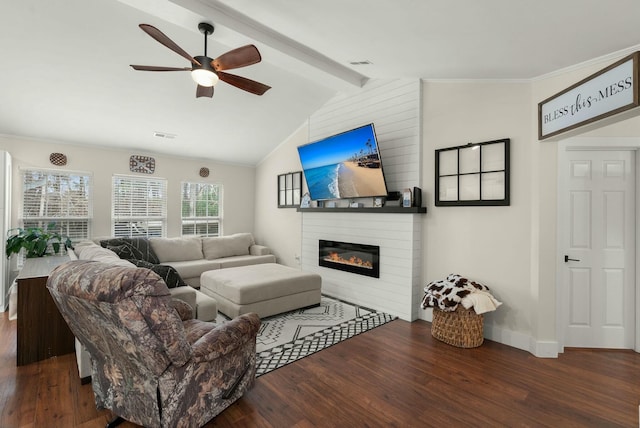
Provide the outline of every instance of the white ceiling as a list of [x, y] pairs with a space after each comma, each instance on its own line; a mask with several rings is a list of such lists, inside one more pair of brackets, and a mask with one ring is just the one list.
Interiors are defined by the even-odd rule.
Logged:
[[[0, 133], [52, 141], [123, 148], [141, 154], [148, 152], [255, 165], [305, 122], [313, 112], [340, 91], [355, 90], [369, 78], [476, 79], [531, 79], [596, 58], [640, 46], [640, 0], [540, 0], [527, 2], [508, 0], [346, 0], [89, 0], [0, 0]], [[154, 40], [137, 27], [139, 23], [153, 24], [193, 56], [203, 54], [203, 37], [196, 28], [199, 21], [211, 22], [217, 27], [208, 44], [208, 55], [214, 57], [245, 44], [254, 43], [263, 55], [262, 63], [231, 71], [274, 87], [261, 98], [220, 82], [213, 98], [195, 98], [195, 85], [187, 72], [159, 73], [133, 71], [128, 64], [188, 67], [187, 61]], [[176, 134], [174, 140], [155, 137], [154, 132]], [[350, 66], [350, 61], [370, 61], [371, 65]]]

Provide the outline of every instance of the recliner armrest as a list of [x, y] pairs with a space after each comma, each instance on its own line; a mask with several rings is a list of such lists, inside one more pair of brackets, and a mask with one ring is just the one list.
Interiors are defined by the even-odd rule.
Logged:
[[243, 347], [249, 341], [255, 341], [261, 322], [259, 316], [255, 313], [248, 313], [237, 317], [226, 323], [218, 326], [204, 335], [192, 345], [193, 357], [195, 362], [211, 361], [221, 357]]
[[177, 298], [173, 298], [171, 302], [171, 306], [177, 311], [180, 318], [183, 321], [194, 319], [195, 313], [194, 308], [182, 300]]
[[192, 310], [193, 318], [197, 317], [196, 316], [196, 311], [197, 307], [196, 302], [196, 290], [191, 287], [186, 286], [171, 288], [169, 290], [172, 298], [181, 300], [186, 303], [190, 306]]

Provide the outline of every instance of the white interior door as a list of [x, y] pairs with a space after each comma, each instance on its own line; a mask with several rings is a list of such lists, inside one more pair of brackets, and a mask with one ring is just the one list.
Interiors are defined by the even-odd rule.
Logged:
[[561, 273], [562, 313], [564, 328], [564, 346], [571, 347], [615, 348], [633, 348], [635, 340], [635, 170], [634, 152], [628, 150], [606, 150], [573, 151], [569, 150], [560, 160], [562, 164], [560, 182], [560, 215], [559, 234], [562, 263]]

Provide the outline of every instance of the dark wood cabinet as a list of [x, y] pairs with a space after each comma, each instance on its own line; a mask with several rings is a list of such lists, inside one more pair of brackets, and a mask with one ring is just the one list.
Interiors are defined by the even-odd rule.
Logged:
[[51, 357], [74, 352], [74, 337], [54, 302], [46, 286], [49, 273], [57, 266], [69, 260], [69, 256], [48, 256], [39, 258], [27, 259], [17, 278], [18, 295], [17, 310], [18, 314], [17, 325], [17, 366], [24, 365]]

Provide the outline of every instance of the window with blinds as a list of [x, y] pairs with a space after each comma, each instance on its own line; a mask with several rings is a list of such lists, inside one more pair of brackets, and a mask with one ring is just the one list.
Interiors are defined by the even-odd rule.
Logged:
[[75, 242], [89, 238], [92, 215], [92, 178], [91, 174], [65, 171], [27, 169], [22, 171], [23, 191], [21, 217], [20, 222], [23, 228], [36, 227], [46, 228], [48, 224], [55, 222], [57, 231]]
[[112, 186], [112, 234], [116, 237], [160, 237], [166, 235], [167, 199], [166, 193], [167, 185], [166, 179], [146, 178], [131, 176], [114, 175]]
[[213, 237], [220, 236], [221, 232], [221, 203], [222, 199], [221, 196], [222, 186], [217, 184], [189, 182], [183, 182], [181, 191], [182, 221], [182, 236], [193, 235]]

